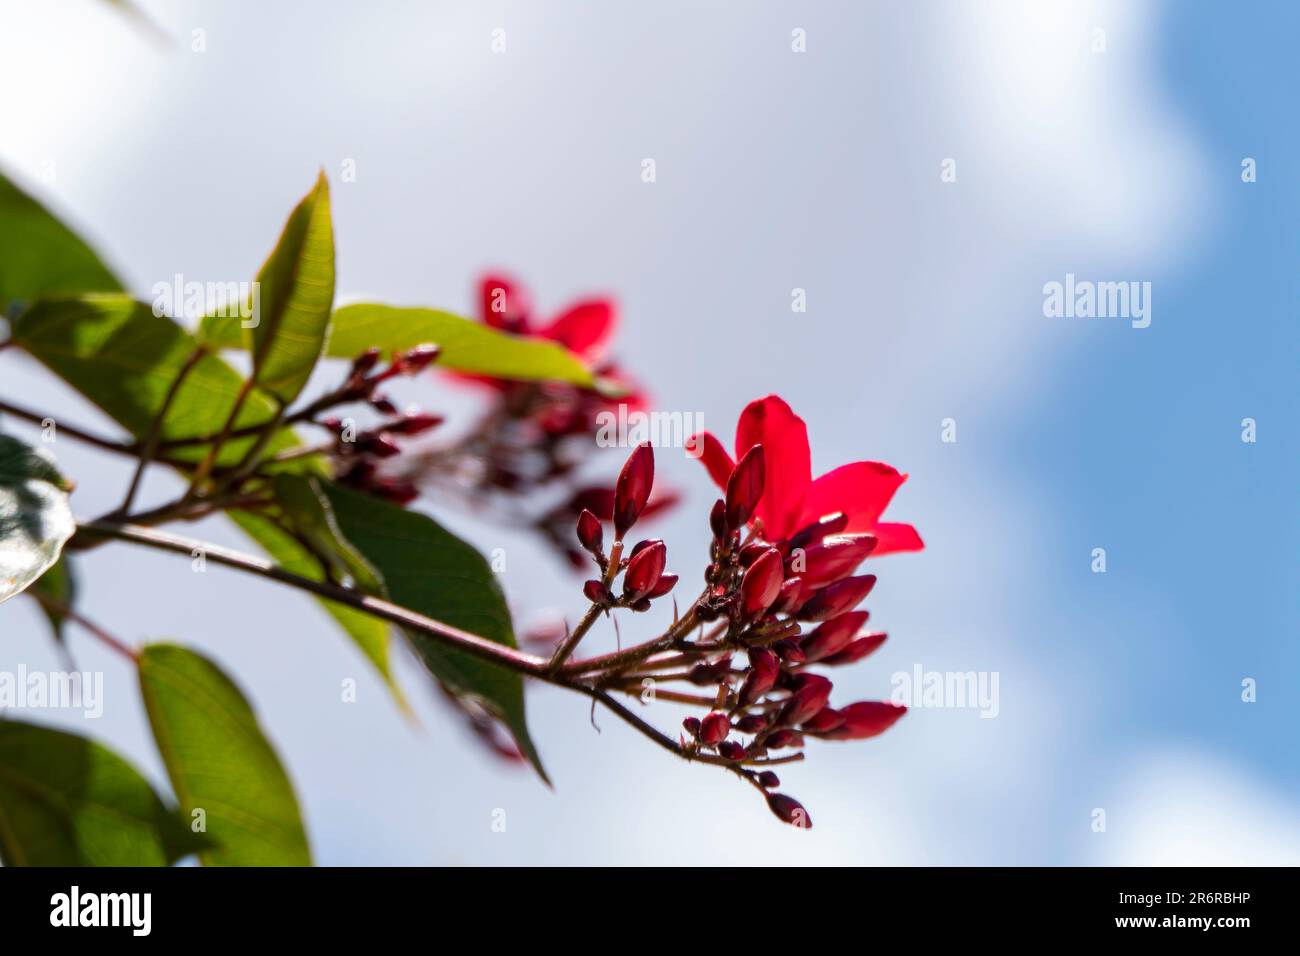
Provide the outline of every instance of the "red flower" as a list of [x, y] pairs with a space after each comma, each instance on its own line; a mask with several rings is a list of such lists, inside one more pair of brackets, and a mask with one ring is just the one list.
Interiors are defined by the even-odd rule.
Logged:
[[[871, 555], [921, 550], [924, 544], [912, 525], [879, 521], [888, 503], [907, 476], [880, 462], [856, 462], [836, 468], [814, 480], [811, 475], [811, 460], [806, 425], [781, 398], [773, 395], [750, 403], [739, 417], [734, 448], [738, 459], [756, 445], [763, 445], [765, 468], [762, 497], [755, 511], [755, 519], [762, 522], [762, 533], [769, 541], [782, 541], [826, 515], [841, 511], [848, 519], [843, 532], [872, 534], [878, 539]], [[735, 465], [720, 441], [707, 431], [691, 440], [714, 481], [724, 492]]]
[[[615, 364], [607, 360], [608, 349], [618, 325], [617, 306], [611, 299], [595, 298], [580, 300], [548, 322], [539, 323], [533, 314], [531, 298], [525, 287], [501, 275], [487, 275], [479, 283], [479, 318], [483, 323], [506, 333], [549, 340], [557, 343], [576, 355], [598, 375], [627, 393], [624, 397], [609, 401], [611, 405], [625, 404], [632, 410], [645, 407], [646, 399], [634, 382], [625, 376]], [[504, 381], [480, 376], [461, 376], [493, 384], [499, 388], [509, 387]]]

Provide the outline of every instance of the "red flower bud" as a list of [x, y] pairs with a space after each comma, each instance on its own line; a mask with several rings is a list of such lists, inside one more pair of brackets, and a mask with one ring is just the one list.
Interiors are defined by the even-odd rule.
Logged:
[[584, 595], [593, 603], [607, 603], [609, 595], [602, 581], [598, 579], [590, 579], [584, 583], [583, 590]]
[[880, 647], [887, 638], [887, 633], [879, 632], [862, 636], [852, 641], [839, 652], [823, 659], [822, 663], [834, 666], [852, 664], [864, 658]]
[[778, 597], [784, 580], [784, 574], [779, 550], [773, 547], [766, 550], [749, 568], [743, 577], [740, 590], [742, 615], [749, 619], [756, 618], [765, 612]]
[[738, 561], [742, 567], [748, 568], [761, 556], [773, 546], [761, 541], [753, 541], [743, 546], [737, 554]]
[[635, 551], [626, 570], [623, 583], [623, 592], [626, 599], [633, 602], [645, 597], [657, 586], [664, 571], [666, 560], [666, 545], [661, 541], [655, 541]]
[[382, 351], [378, 348], [370, 348], [356, 357], [351, 364], [350, 377], [363, 377], [377, 365]]
[[775, 642], [771, 647], [782, 661], [791, 664], [799, 664], [804, 662], [806, 658], [798, 643], [792, 640], [784, 639]]
[[744, 746], [735, 741], [725, 740], [718, 745], [718, 752], [724, 758], [731, 761], [738, 761], [744, 758], [745, 752]]
[[369, 437], [362, 444], [362, 450], [381, 459], [387, 459], [400, 454], [400, 449], [394, 441], [385, 434], [381, 434]]
[[726, 524], [726, 510], [725, 503], [722, 499], [718, 499], [713, 506], [710, 513], [710, 527], [715, 539], [721, 541], [726, 539], [729, 533]]
[[726, 495], [726, 518], [730, 529], [737, 529], [748, 523], [763, 493], [765, 478], [765, 459], [762, 444], [755, 444], [739, 461], [728, 480]]
[[810, 621], [823, 621], [840, 615], [854, 608], [870, 593], [876, 582], [876, 575], [866, 575], [846, 578], [826, 586], [816, 593], [797, 613], [798, 619]]
[[758, 774], [757, 780], [762, 787], [766, 789], [771, 789], [780, 785], [779, 777], [773, 771], [763, 771]]
[[798, 746], [802, 744], [802, 737], [797, 733], [788, 729], [783, 729], [774, 732], [765, 738], [765, 746], [772, 749], [782, 749], [787, 747]]
[[615, 491], [614, 517], [616, 540], [621, 540], [637, 519], [648, 501], [654, 482], [654, 458], [652, 446], [648, 443], [642, 443], [634, 449], [624, 466], [617, 480]]
[[442, 416], [430, 413], [415, 412], [408, 414], [402, 418], [390, 423], [385, 426], [386, 430], [392, 433], [413, 436], [421, 434], [439, 426], [445, 420]]
[[[782, 708], [778, 719], [782, 724], [795, 725], [804, 723], [826, 706], [832, 688], [830, 681], [823, 678], [818, 681], [810, 681], [798, 688]], [[803, 675], [811, 677], [816, 675]]]
[[752, 668], [741, 687], [739, 698], [743, 705], [751, 704], [760, 698], [775, 685], [780, 669], [779, 662], [775, 653], [768, 648], [754, 648], [749, 651], [749, 657]]
[[782, 614], [792, 611], [802, 603], [803, 591], [803, 580], [797, 576], [786, 579], [782, 584], [781, 589], [776, 600], [770, 609], [771, 614]]
[[764, 716], [756, 714], [751, 714], [743, 717], [735, 723], [736, 729], [743, 733], [754, 734], [758, 733], [763, 730], [768, 726], [768, 721]]
[[675, 586], [679, 579], [678, 575], [669, 573], [664, 573], [660, 577], [657, 583], [646, 596], [649, 599], [655, 599], [667, 595]]
[[432, 344], [424, 344], [412, 348], [396, 355], [392, 367], [396, 374], [409, 375], [414, 375], [422, 371], [432, 363], [439, 355], [441, 351], [439, 346]]
[[827, 706], [812, 717], [802, 723], [801, 730], [811, 733], [821, 733], [833, 730], [842, 725], [846, 722], [846, 716], [840, 711]]
[[876, 736], [888, 729], [908, 711], [905, 706], [888, 701], [880, 702], [860, 702], [848, 705], [841, 712], [845, 718], [845, 722], [825, 736], [831, 739], [864, 739]]
[[385, 415], [392, 415], [397, 414], [398, 409], [386, 396], [373, 396], [368, 400], [370, 405], [376, 410]]
[[767, 798], [768, 804], [773, 813], [781, 820], [800, 829], [811, 829], [812, 825], [811, 820], [805, 808], [795, 799], [780, 793], [768, 793]]
[[837, 653], [847, 647], [853, 640], [861, 627], [869, 617], [869, 611], [854, 611], [826, 621], [817, 627], [803, 639], [800, 646], [808, 662], [819, 661]]
[[848, 526], [848, 516], [842, 512], [835, 512], [821, 517], [815, 522], [797, 531], [789, 540], [788, 545], [790, 549], [807, 547], [811, 544], [821, 541], [825, 536], [841, 533]]
[[603, 555], [603, 529], [600, 520], [589, 510], [584, 508], [579, 515], [576, 526], [577, 537], [583, 548], [595, 555]]
[[797, 574], [804, 579], [805, 585], [810, 591], [840, 579], [853, 572], [877, 545], [877, 538], [871, 534], [829, 535], [819, 543], [813, 544], [804, 549], [793, 549], [787, 566], [791, 574]]
[[718, 711], [710, 712], [701, 722], [700, 733], [700, 740], [707, 745], [716, 745], [725, 740], [731, 728], [730, 721], [725, 713]]
[[698, 737], [701, 727], [701, 721], [697, 718], [692, 716], [683, 719], [683, 729], [693, 737]]

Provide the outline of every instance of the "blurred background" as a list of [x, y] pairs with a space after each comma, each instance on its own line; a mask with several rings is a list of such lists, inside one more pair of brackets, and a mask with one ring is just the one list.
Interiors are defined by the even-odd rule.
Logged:
[[[997, 672], [1000, 710], [916, 709], [880, 739], [819, 747], [781, 777], [817, 822], [811, 833], [778, 825], [748, 787], [659, 750], [571, 694], [534, 688], [529, 717], [555, 788], [486, 754], [407, 660], [402, 673], [423, 729], [409, 727], [358, 655], [311, 600], [218, 568], [193, 576], [184, 560], [116, 546], [82, 561], [83, 611], [128, 639], [171, 637], [206, 649], [240, 679], [295, 780], [318, 861], [327, 864], [998, 864], [1300, 863], [1300, 834], [1297, 388], [1300, 366], [1295, 38], [1300, 10], [1288, 3], [476, 2], [138, 2], [165, 40], [101, 2], [0, 3], [0, 165], [92, 241], [141, 297], [177, 272], [201, 281], [250, 279], [320, 167], [332, 178], [341, 296], [473, 311], [472, 282], [488, 267], [504, 268], [529, 284], [544, 314], [587, 292], [615, 295], [623, 318], [615, 350], [666, 410], [697, 414], [728, 442], [745, 402], [776, 390], [809, 422], [815, 473], [867, 457], [911, 473], [886, 517], [916, 524], [928, 549], [879, 559], [871, 620], [892, 636], [879, 654], [837, 676], [837, 700], [888, 697], [895, 671]], [[550, 609], [581, 612], [580, 580], [537, 539], [459, 516], [419, 503], [484, 549], [505, 548], [502, 582], [521, 625]], [[30, 715], [108, 740], [164, 785], [131, 672], [74, 631], [77, 662], [106, 673], [106, 714], [94, 723], [63, 711]], [[699, 464], [665, 448], [659, 470], [686, 498], [656, 529], [684, 581], [700, 579], [713, 489]], [[1043, 284], [1066, 277], [1152, 283], [1150, 328], [1115, 319], [1044, 318]], [[0, 391], [71, 421], [111, 432], [108, 421], [28, 359], [0, 355]], [[83, 516], [115, 506], [131, 466], [62, 440], [55, 449]], [[59, 666], [34, 603], [16, 599], [0, 609], [5, 662]], [[402, 397], [472, 417], [476, 395], [425, 383]], [[671, 732], [685, 712], [661, 703], [646, 714]], [[195, 533], [245, 547], [235, 530], [215, 521]], [[626, 621], [624, 640], [647, 637], [661, 620]], [[342, 678], [359, 680], [358, 703], [339, 703]], [[163, 474], [145, 490], [152, 500], [177, 491]], [[624, 454], [610, 450], [596, 470], [615, 471]], [[1257, 421], [1257, 442], [1242, 442], [1242, 419]], [[807, 312], [791, 312], [794, 288], [806, 290]], [[1093, 573], [1093, 549], [1106, 549], [1106, 573]], [[590, 649], [614, 646], [605, 626]]]

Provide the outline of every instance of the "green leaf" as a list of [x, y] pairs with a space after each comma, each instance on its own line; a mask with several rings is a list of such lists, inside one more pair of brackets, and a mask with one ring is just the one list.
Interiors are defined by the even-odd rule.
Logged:
[[58, 561], [63, 546], [75, 531], [75, 524], [68, 498], [68, 485], [46, 455], [11, 437], [0, 435], [0, 604], [22, 592]]
[[190, 831], [176, 811], [169, 810], [144, 778], [128, 762], [102, 746], [83, 737], [19, 721], [0, 719], [0, 857], [7, 866], [159, 866], [168, 864], [209, 843]]
[[288, 406], [300, 393], [322, 353], [329, 327], [335, 284], [334, 252], [328, 183], [322, 171], [313, 190], [294, 209], [275, 248], [256, 277], [255, 296], [260, 296], [260, 304], [254, 308], [252, 335], [254, 378], [257, 384]]
[[55, 607], [42, 602], [38, 602], [43, 613], [49, 622], [56, 642], [63, 643], [65, 636], [66, 617], [57, 606], [72, 607], [75, 603], [79, 588], [77, 578], [68, 555], [64, 554], [31, 586], [31, 594], [42, 595], [53, 600]]
[[155, 738], [183, 812], [191, 817], [196, 809], [205, 811], [207, 833], [216, 846], [199, 853], [203, 864], [213, 866], [311, 865], [310, 851], [292, 785], [242, 693], [213, 662], [189, 650], [173, 644], [151, 644], [142, 649], [138, 663], [142, 695]]
[[86, 244], [34, 199], [0, 173], [0, 282], [0, 311], [11, 302], [29, 302], [40, 296], [67, 296], [90, 292], [110, 292], [122, 290], [121, 283]]
[[441, 350], [437, 363], [440, 367], [505, 379], [565, 382], [590, 388], [596, 384], [590, 371], [578, 357], [558, 344], [547, 340], [510, 335], [458, 315], [429, 308], [408, 308], [366, 303], [346, 306], [335, 311], [327, 351], [328, 356], [351, 359], [372, 347], [381, 349], [386, 356], [422, 344], [437, 344]]
[[[194, 337], [168, 317], [154, 315], [150, 307], [120, 295], [94, 295], [81, 298], [41, 301], [14, 320], [11, 333], [17, 343], [113, 418], [137, 439], [146, 438], [171, 385], [199, 344]], [[161, 432], [162, 441], [212, 435], [221, 431], [245, 381], [239, 372], [215, 355], [204, 355], [186, 377], [170, 407]], [[248, 396], [234, 425], [238, 428], [269, 422], [277, 410], [271, 398], [256, 390]], [[246, 437], [228, 441], [217, 464], [232, 464], [240, 460], [253, 439]], [[291, 431], [286, 430], [272, 440], [266, 452], [272, 454], [298, 444]], [[193, 461], [201, 457], [205, 449], [190, 445], [171, 452], [176, 458]]]
[[[387, 598], [407, 608], [510, 647], [516, 647], [510, 615], [500, 587], [486, 560], [471, 546], [450, 533], [427, 516], [330, 483], [323, 487], [342, 535], [373, 565], [384, 582]], [[405, 636], [430, 671], [453, 692], [474, 698], [503, 721], [541, 776], [547, 778], [527, 728], [522, 677], [518, 674], [441, 644], [415, 631], [403, 629]]]
[[[269, 518], [253, 512], [236, 510], [227, 512], [230, 518], [284, 569], [315, 580], [324, 580], [325, 576], [320, 564], [306, 547]], [[406, 704], [391, 669], [389, 646], [390, 627], [385, 621], [336, 602], [320, 599], [321, 604], [350, 637], [383, 678], [402, 709], [406, 710]]]

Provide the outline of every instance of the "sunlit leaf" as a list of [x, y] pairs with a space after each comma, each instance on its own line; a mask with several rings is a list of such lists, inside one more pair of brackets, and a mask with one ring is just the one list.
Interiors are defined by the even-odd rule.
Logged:
[[69, 296], [89, 292], [110, 292], [122, 290], [122, 284], [99, 259], [89, 246], [34, 199], [0, 173], [0, 310], [10, 302], [29, 302], [40, 296]]
[[152, 644], [140, 651], [139, 672], [142, 694], [153, 733], [183, 813], [191, 817], [201, 809], [208, 836], [217, 846], [199, 853], [203, 864], [215, 866], [248, 866], [311, 865], [311, 856], [293, 787], [243, 694], [213, 662], [176, 644]]
[[168, 809], [145, 779], [123, 759], [97, 743], [75, 735], [19, 721], [0, 719], [0, 859], [8, 866], [161, 866], [172, 862], [209, 843], [191, 831], [176, 811]]
[[0, 434], [0, 604], [23, 591], [58, 561], [63, 546], [76, 530], [68, 497], [68, 485], [46, 455], [11, 437]]
[[[427, 516], [330, 483], [324, 488], [343, 536], [362, 554], [383, 580], [388, 598], [401, 606], [510, 647], [516, 646], [511, 619], [503, 593], [488, 563], [474, 548], [441, 527]], [[519, 674], [449, 648], [412, 629], [403, 629], [407, 638], [429, 670], [454, 692], [475, 698], [503, 721], [544, 780], [546, 775], [527, 728], [522, 680]]]

